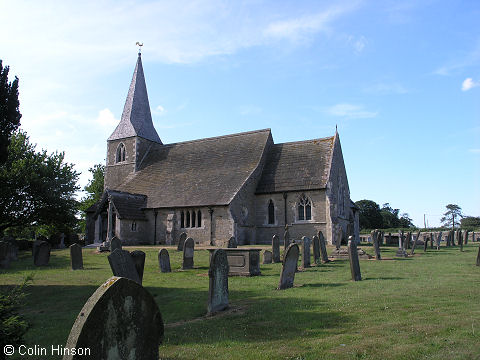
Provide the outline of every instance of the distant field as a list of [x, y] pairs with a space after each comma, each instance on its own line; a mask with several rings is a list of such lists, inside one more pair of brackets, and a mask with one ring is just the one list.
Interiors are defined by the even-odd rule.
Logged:
[[[424, 251], [422, 247], [413, 258], [395, 259], [395, 247], [382, 248], [382, 256], [391, 260], [360, 260], [363, 282], [351, 282], [348, 261], [338, 261], [310, 268], [296, 274], [294, 288], [281, 291], [277, 290], [281, 264], [261, 265], [262, 275], [257, 277], [230, 277], [229, 284], [231, 309], [220, 316], [205, 318], [208, 293], [208, 251], [195, 250], [195, 270], [179, 271], [181, 264], [181, 253], [169, 247], [173, 273], [165, 274], [159, 272], [157, 258], [160, 247], [131, 247], [126, 250], [139, 249], [147, 253], [143, 284], [156, 300], [165, 322], [165, 339], [160, 348], [161, 358], [180, 359], [480, 359], [480, 267], [475, 266], [479, 243], [469, 243], [461, 253], [458, 247]], [[34, 273], [34, 281], [30, 287], [22, 313], [32, 326], [26, 337], [27, 345], [49, 347], [53, 344], [64, 345], [76, 317], [86, 301], [99, 285], [112, 275], [105, 253], [97, 254], [91, 249], [83, 249], [85, 270], [70, 271], [69, 250], [53, 250], [49, 267], [35, 269], [30, 253], [23, 253], [18, 261], [12, 263], [11, 268], [0, 272], [0, 286], [19, 284], [26, 275]], [[362, 245], [363, 249], [373, 255], [373, 249], [368, 245]], [[42, 359], [34, 356], [28, 359]]]

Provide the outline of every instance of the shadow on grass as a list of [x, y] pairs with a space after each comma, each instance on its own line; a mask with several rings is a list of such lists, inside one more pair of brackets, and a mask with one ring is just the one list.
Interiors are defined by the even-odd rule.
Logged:
[[366, 277], [362, 279], [366, 281], [369, 280], [403, 280], [406, 278], [398, 277]]
[[34, 262], [33, 257], [30, 252], [24, 252], [19, 255], [18, 260], [11, 261], [8, 269], [3, 269], [0, 273], [11, 274], [21, 273], [27, 271], [39, 271], [51, 269], [71, 269], [71, 266], [69, 257], [59, 256], [55, 256], [55, 253], [51, 253], [48, 265], [44, 266], [35, 266]]
[[335, 287], [344, 286], [347, 284], [345, 283], [317, 283], [313, 284], [305, 284], [301, 286], [305, 288], [309, 287], [316, 288], [331, 287]]

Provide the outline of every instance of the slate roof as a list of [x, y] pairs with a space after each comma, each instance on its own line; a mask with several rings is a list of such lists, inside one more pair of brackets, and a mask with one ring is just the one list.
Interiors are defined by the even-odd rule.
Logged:
[[153, 125], [143, 69], [140, 52], [139, 52], [136, 66], [133, 75], [122, 115], [121, 120], [107, 141], [109, 141], [137, 136], [159, 143], [162, 143]]
[[147, 219], [143, 211], [146, 205], [146, 195], [128, 193], [107, 189], [104, 192], [100, 201], [93, 205], [96, 207], [96, 212], [94, 216], [96, 218], [101, 211], [105, 210], [108, 206], [108, 199], [111, 199], [112, 202], [117, 214], [120, 219], [145, 220]]
[[140, 170], [128, 176], [125, 181], [116, 190], [133, 193], [141, 193], [148, 197], [147, 208], [163, 208], [220, 205], [228, 205], [257, 167], [264, 153], [271, 135], [270, 129], [260, 130], [217, 137], [164, 145], [157, 145], [152, 147], [140, 166]]
[[303, 141], [276, 144], [271, 147], [267, 159], [261, 178], [256, 190], [257, 194], [267, 193], [321, 189], [326, 187], [333, 149], [334, 143], [334, 136], [325, 138]]

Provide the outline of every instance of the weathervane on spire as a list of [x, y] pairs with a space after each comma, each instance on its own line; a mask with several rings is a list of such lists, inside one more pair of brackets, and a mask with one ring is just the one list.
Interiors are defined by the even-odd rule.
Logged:
[[138, 47], [139, 45], [139, 55], [141, 55], [141, 48], [143, 45], [144, 44], [137, 41], [136, 44]]

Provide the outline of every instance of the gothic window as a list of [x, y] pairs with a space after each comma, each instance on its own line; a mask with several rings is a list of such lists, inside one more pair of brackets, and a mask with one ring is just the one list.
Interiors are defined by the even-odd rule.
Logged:
[[135, 221], [133, 221], [131, 225], [131, 230], [132, 232], [136, 232], [137, 230], [137, 225]]
[[202, 218], [201, 217], [201, 212], [202, 211], [198, 210], [197, 215], [197, 227], [201, 227]]
[[126, 157], [126, 154], [125, 145], [122, 143], [121, 142], [117, 149], [116, 154], [116, 163], [125, 161]]
[[298, 204], [298, 220], [311, 220], [311, 203], [308, 197], [306, 197], [303, 193]]
[[274, 205], [273, 200], [270, 199], [268, 205], [268, 224], [275, 224], [275, 220]]
[[181, 210], [180, 213], [180, 227], [183, 228], [198, 228], [202, 226], [202, 218], [201, 211], [199, 210]]
[[197, 227], [195, 226], [196, 220], [196, 213], [194, 209], [192, 212], [192, 222], [191, 227]]
[[186, 227], [189, 228], [190, 226], [190, 211], [187, 211], [186, 214]]

